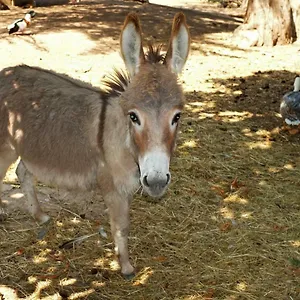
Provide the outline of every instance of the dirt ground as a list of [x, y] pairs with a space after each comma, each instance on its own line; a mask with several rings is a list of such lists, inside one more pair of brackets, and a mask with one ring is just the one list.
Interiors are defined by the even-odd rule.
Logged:
[[[282, 95], [292, 89], [294, 78], [300, 70], [299, 43], [271, 48], [245, 48], [242, 41], [232, 40], [232, 32], [242, 21], [242, 12], [238, 9], [223, 9], [213, 2], [197, 1], [153, 1], [149, 4], [120, 0], [84, 1], [71, 5], [35, 8], [36, 14], [29, 34], [21, 36], [8, 36], [6, 26], [16, 19], [23, 16], [24, 10], [0, 11], [0, 68], [24, 63], [64, 73], [99, 86], [103, 77], [115, 67], [123, 66], [119, 53], [119, 39], [120, 29], [127, 12], [139, 12], [146, 41], [166, 44], [169, 37], [171, 21], [177, 10], [186, 14], [192, 37], [190, 56], [181, 77], [187, 101], [175, 158], [172, 163], [172, 184], [162, 202], [155, 203], [145, 196], [137, 195], [133, 201], [131, 213], [130, 256], [139, 273], [132, 281], [126, 281], [120, 276], [114, 255], [104, 204], [97, 192], [70, 192], [38, 184], [39, 198], [44, 208], [53, 218], [52, 228], [43, 240], [37, 240], [39, 228], [24, 208], [24, 198], [12, 169], [7, 173], [4, 197], [9, 216], [0, 226], [0, 299], [178, 299], [182, 300], [209, 299], [278, 299], [293, 300], [300, 299], [300, 214], [299, 189], [300, 185], [299, 130], [285, 127], [278, 112]], [[95, 235], [72, 249], [60, 249], [60, 245], [74, 237], [96, 233], [100, 225], [108, 235]]]

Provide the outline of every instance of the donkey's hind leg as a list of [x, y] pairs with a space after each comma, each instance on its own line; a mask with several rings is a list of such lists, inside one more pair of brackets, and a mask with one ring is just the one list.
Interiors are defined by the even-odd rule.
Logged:
[[3, 180], [6, 174], [7, 170], [12, 163], [17, 159], [17, 156], [14, 151], [10, 148], [3, 148], [5, 149], [1, 149], [0, 154], [0, 220], [4, 220], [5, 218], [5, 211], [4, 206], [2, 202], [1, 197], [3, 186]]
[[34, 179], [33, 175], [29, 172], [24, 164], [21, 160], [18, 165], [16, 172], [19, 180], [20, 182], [21, 188], [27, 200], [28, 205], [28, 209], [32, 216], [36, 219], [38, 223], [42, 224], [48, 221], [50, 218], [48, 215], [43, 212], [38, 201], [36, 194], [34, 183]]

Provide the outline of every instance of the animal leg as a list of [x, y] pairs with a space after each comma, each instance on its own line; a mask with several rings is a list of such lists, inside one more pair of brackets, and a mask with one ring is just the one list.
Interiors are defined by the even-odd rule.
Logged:
[[34, 183], [34, 179], [33, 175], [29, 172], [24, 164], [21, 159], [16, 171], [18, 178], [20, 182], [21, 188], [23, 192], [24, 193], [28, 203], [28, 209], [32, 216], [36, 219], [38, 223], [42, 224], [47, 222], [50, 218], [48, 215], [43, 212], [38, 201], [36, 194]]
[[122, 197], [116, 192], [111, 192], [104, 197], [105, 201], [107, 205], [110, 219], [111, 230], [115, 245], [115, 251], [118, 256], [122, 274], [126, 277], [131, 277], [134, 273], [134, 269], [129, 261], [128, 244], [129, 222], [129, 210], [130, 202], [127, 198]]
[[10, 149], [7, 150], [9, 151], [5, 150], [1, 151], [0, 158], [0, 220], [5, 219], [5, 213], [4, 206], [1, 199], [1, 195], [3, 187], [3, 180], [6, 174], [8, 168], [17, 158], [16, 154]]

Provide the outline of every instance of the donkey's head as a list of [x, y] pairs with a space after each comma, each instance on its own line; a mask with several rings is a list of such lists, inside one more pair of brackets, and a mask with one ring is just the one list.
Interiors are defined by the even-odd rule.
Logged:
[[182, 70], [188, 55], [190, 39], [184, 14], [178, 12], [174, 17], [169, 47], [165, 56], [161, 55], [159, 49], [154, 49], [150, 45], [148, 52], [144, 55], [140, 23], [136, 14], [129, 14], [125, 21], [121, 36], [121, 50], [124, 61], [131, 78], [131, 82], [126, 90], [122, 95], [122, 106], [124, 113], [128, 115], [129, 129], [128, 142], [137, 160], [140, 171], [140, 180], [144, 189], [150, 196], [159, 197], [163, 195], [171, 180], [169, 168], [170, 159], [174, 150], [180, 114], [184, 104], [183, 92], [178, 82], [177, 76]]

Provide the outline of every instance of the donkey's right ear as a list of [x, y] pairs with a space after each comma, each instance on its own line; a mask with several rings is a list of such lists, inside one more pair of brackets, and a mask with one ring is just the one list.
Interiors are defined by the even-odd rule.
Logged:
[[173, 72], [177, 74], [181, 73], [188, 56], [190, 44], [190, 36], [188, 27], [186, 21], [185, 15], [180, 12], [175, 15], [173, 22], [170, 42], [169, 43], [169, 47], [167, 51], [165, 59], [165, 63]]
[[134, 13], [129, 13], [126, 18], [124, 24], [122, 31], [120, 40], [122, 56], [127, 69], [129, 72], [131, 77], [135, 75], [138, 71], [140, 64], [144, 62], [145, 58], [142, 45], [142, 32], [138, 16]]

